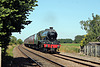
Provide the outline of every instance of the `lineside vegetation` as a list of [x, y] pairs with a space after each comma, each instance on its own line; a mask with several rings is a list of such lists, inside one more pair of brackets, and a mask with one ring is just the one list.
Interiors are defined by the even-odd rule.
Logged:
[[80, 20], [81, 28], [87, 32], [86, 36], [85, 34], [84, 37], [81, 41], [80, 45], [84, 47], [84, 45], [85, 45], [90, 42], [100, 42], [100, 16], [99, 15], [95, 15], [95, 17], [93, 13], [92, 15], [93, 19], [91, 21], [90, 17], [88, 20], [84, 21], [82, 20], [81, 22]]
[[70, 53], [79, 53], [80, 51], [80, 44], [78, 43], [61, 43], [61, 46], [59, 51], [61, 52]]

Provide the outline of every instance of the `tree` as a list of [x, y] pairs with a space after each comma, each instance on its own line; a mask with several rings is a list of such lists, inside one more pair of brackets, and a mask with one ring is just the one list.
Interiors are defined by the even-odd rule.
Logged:
[[59, 39], [57, 40], [61, 42], [59, 43], [72, 43], [74, 41], [71, 39]]
[[0, 47], [2, 47], [2, 52], [3, 60], [4, 60], [6, 52], [7, 47], [10, 40], [10, 36], [12, 35], [12, 32], [20, 32], [22, 31], [20, 30], [25, 28], [25, 25], [27, 25], [31, 23], [31, 21], [30, 20], [26, 20], [28, 19], [27, 16], [29, 16], [30, 13], [29, 12], [34, 10], [33, 6], [34, 7], [38, 5], [34, 3], [38, 2], [35, 0], [0, 0]]
[[20, 39], [18, 39], [17, 42], [17, 44], [22, 44], [24, 42]]
[[80, 21], [81, 27], [83, 29], [89, 34], [85, 35], [85, 37], [81, 42], [81, 46], [85, 45], [89, 42], [91, 42], [100, 41], [99, 39], [97, 39], [100, 35], [100, 16], [98, 15], [95, 16], [92, 14], [93, 19], [91, 19], [93, 20], [89, 19], [86, 21], [82, 21], [84, 20]]
[[59, 43], [64, 43], [65, 41], [65, 39], [59, 39], [57, 40], [61, 42]]
[[17, 38], [15, 36], [11, 36], [10, 38], [10, 40], [11, 38], [10, 43], [16, 44], [17, 42]]
[[20, 39], [16, 40], [18, 39], [14, 36], [11, 36], [10, 38], [10, 42], [11, 46], [13, 44], [22, 44], [24, 42]]
[[24, 24], [25, 25], [31, 24], [30, 23], [31, 21], [25, 19], [27, 19], [27, 15], [28, 17], [30, 13], [29, 12], [29, 11], [33, 11], [35, 9], [33, 7], [38, 5], [34, 3], [37, 1], [33, 0], [0, 0], [0, 23], [1, 21], [0, 25], [1, 27], [0, 31], [5, 32], [20, 32], [22, 31], [20, 30], [25, 28]]
[[78, 35], [76, 36], [75, 37], [74, 43], [75, 42], [76, 43], [80, 43], [83, 37], [84, 39], [84, 36], [82, 35]]
[[71, 39], [66, 39], [66, 43], [72, 43], [74, 41]]

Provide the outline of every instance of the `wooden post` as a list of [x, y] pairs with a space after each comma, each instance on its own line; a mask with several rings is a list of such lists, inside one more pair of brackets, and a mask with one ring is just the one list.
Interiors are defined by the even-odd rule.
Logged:
[[87, 49], [88, 49], [86, 45], [86, 56], [87, 54]]
[[91, 49], [90, 53], [91, 57], [93, 54], [92, 50], [92, 46], [91, 44], [90, 48], [91, 46], [90, 51]]
[[87, 56], [88, 54], [88, 44], [87, 46]]
[[98, 47], [97, 51], [98, 49], [98, 57], [100, 57], [100, 45], [96, 46]]
[[86, 47], [86, 51], [85, 55], [87, 55], [87, 44]]
[[0, 67], [1, 67], [1, 46], [0, 48]]
[[93, 56], [95, 56], [95, 45], [93, 45]]
[[84, 46], [84, 53], [86, 56], [86, 46]]
[[83, 51], [84, 50], [83, 54], [85, 54], [85, 45], [84, 47]]
[[97, 45], [95, 45], [95, 57], [97, 57]]

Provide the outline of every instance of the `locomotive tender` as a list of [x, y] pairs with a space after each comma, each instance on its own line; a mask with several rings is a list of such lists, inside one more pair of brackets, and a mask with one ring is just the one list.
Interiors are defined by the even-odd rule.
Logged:
[[59, 43], [61, 42], [57, 41], [57, 32], [52, 28], [54, 27], [50, 27], [50, 29], [46, 29], [39, 32], [38, 33], [33, 35], [29, 37], [24, 40], [24, 45], [26, 46], [35, 48], [43, 51], [44, 52], [50, 52], [48, 51], [52, 52], [56, 52], [58, 48], [58, 51], [61, 45]]

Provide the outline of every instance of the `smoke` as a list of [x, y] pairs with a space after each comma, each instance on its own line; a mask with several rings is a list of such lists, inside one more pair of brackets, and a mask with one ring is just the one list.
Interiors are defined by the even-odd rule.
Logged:
[[56, 15], [53, 13], [50, 12], [48, 13], [44, 16], [44, 20], [46, 23], [53, 24], [56, 22]]

